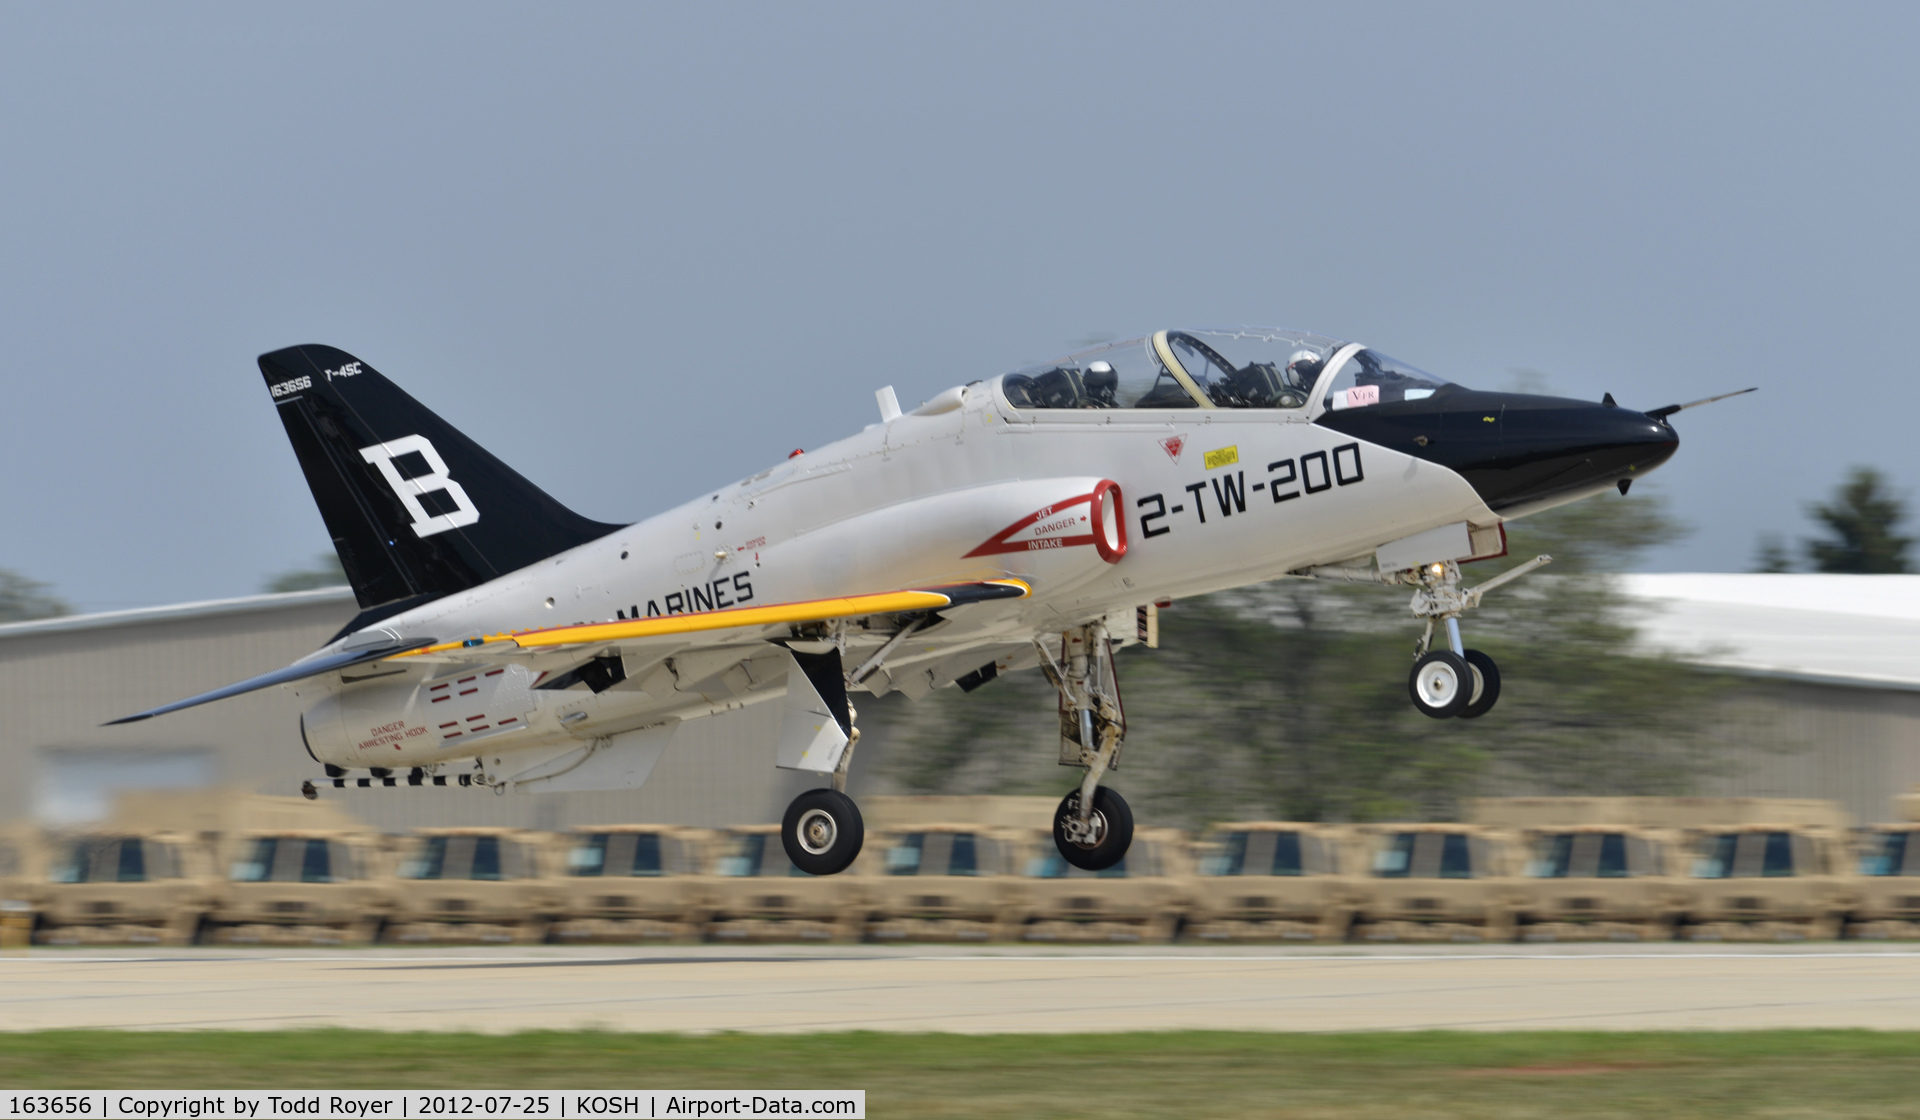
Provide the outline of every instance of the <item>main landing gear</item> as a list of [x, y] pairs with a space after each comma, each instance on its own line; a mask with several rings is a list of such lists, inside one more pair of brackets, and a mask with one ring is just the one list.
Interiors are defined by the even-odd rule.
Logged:
[[1083, 767], [1085, 772], [1079, 787], [1067, 795], [1056, 808], [1052, 830], [1057, 849], [1067, 864], [1094, 872], [1112, 867], [1125, 857], [1133, 835], [1132, 810], [1118, 793], [1099, 784], [1106, 773], [1117, 768], [1125, 729], [1111, 642], [1103, 625], [1097, 623], [1067, 631], [1063, 636], [1063, 665], [1045, 643], [1036, 641], [1043, 673], [1060, 693], [1060, 765]]
[[[1514, 568], [1477, 587], [1463, 590], [1459, 585], [1459, 565], [1452, 561], [1429, 563], [1414, 571], [1420, 585], [1410, 605], [1415, 616], [1425, 620], [1425, 631], [1415, 646], [1416, 659], [1409, 677], [1409, 693], [1417, 710], [1432, 718], [1477, 718], [1493, 708], [1500, 696], [1500, 675], [1493, 659], [1481, 651], [1464, 648], [1458, 621], [1461, 613], [1478, 606], [1484, 594], [1551, 561], [1543, 555]], [[1448, 648], [1432, 649], [1438, 623], [1444, 626]]]
[[[864, 820], [854, 800], [845, 793], [848, 771], [860, 734], [857, 727], [849, 727], [849, 739], [832, 774], [832, 788], [808, 790], [796, 797], [784, 812], [780, 834], [784, 850], [795, 867], [811, 875], [832, 875], [847, 869], [859, 855], [864, 843]], [[847, 710], [849, 725], [856, 715], [850, 704]]]

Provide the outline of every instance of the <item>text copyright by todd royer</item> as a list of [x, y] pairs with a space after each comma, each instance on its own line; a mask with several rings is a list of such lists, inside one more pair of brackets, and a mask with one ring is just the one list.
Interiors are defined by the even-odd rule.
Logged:
[[596, 1118], [821, 1117], [865, 1118], [865, 1090], [496, 1091], [370, 1091], [256, 1090], [232, 1091], [43, 1090], [0, 1094], [0, 1118], [58, 1118], [62, 1120], [482, 1120], [517, 1118], [536, 1120], [592, 1120]]

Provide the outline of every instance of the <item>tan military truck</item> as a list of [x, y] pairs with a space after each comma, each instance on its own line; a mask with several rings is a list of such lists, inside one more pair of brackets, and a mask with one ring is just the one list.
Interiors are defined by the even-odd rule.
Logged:
[[866, 885], [870, 908], [866, 937], [882, 942], [1004, 941], [1017, 931], [1015, 873], [1024, 837], [1015, 830], [986, 828], [974, 823], [935, 822], [913, 825], [902, 831], [869, 833], [866, 844], [879, 853], [877, 873]]
[[1286, 822], [1225, 822], [1208, 828], [1196, 845], [1197, 875], [1187, 886], [1186, 939], [1206, 942], [1345, 941], [1367, 884], [1354, 873], [1350, 831], [1339, 826]]
[[1857, 889], [1859, 898], [1849, 915], [1845, 930], [1848, 937], [1877, 940], [1920, 938], [1920, 825], [1911, 821], [1872, 827], [1861, 831], [1856, 841], [1857, 869], [1860, 879]]
[[1920, 939], [1920, 786], [1895, 798], [1901, 821], [1858, 830], [1855, 841], [1860, 898], [1845, 927], [1846, 936], [1868, 939]]
[[1469, 799], [1466, 803], [1470, 823], [1508, 829], [1550, 829], [1580, 825], [1632, 825], [1650, 828], [1675, 829], [1772, 822], [1845, 828], [1851, 821], [1836, 803], [1827, 800], [1733, 797], [1578, 797], [1522, 797]]
[[1844, 928], [1848, 937], [1876, 939], [1920, 939], [1920, 786], [1895, 798], [1901, 821], [1860, 829], [1854, 838], [1859, 899]]
[[862, 798], [860, 803], [868, 830], [897, 832], [916, 826], [949, 822], [964, 822], [986, 829], [1050, 830], [1058, 798], [1008, 795], [875, 795]]
[[711, 879], [704, 874], [711, 833], [672, 825], [640, 825], [582, 826], [561, 837], [564, 875], [552, 884], [559, 902], [551, 939], [568, 943], [597, 943], [699, 940], [714, 906], [709, 896]]
[[[1838, 804], [1826, 800], [1735, 797], [1573, 797], [1569, 798], [1495, 798], [1469, 802], [1469, 815], [1476, 823], [1529, 830], [1540, 835], [1577, 831], [1584, 826], [1613, 826], [1631, 834], [1662, 841], [1662, 857], [1675, 892], [1686, 895], [1680, 935], [1697, 939], [1777, 940], [1835, 936], [1859, 885], [1843, 850], [1851, 820]], [[1572, 903], [1583, 900], [1597, 911], [1608, 908], [1607, 896], [1556, 883], [1560, 905], [1534, 909], [1532, 918], [1566, 918], [1579, 911]], [[1667, 888], [1647, 885], [1646, 894], [1657, 897]], [[1649, 922], [1661, 920], [1649, 909]]]
[[0, 827], [0, 951], [22, 949], [30, 943], [32, 931], [37, 919], [36, 884], [44, 878], [43, 849], [36, 831], [24, 825]]
[[1862, 901], [1860, 877], [1853, 874], [1845, 830], [1832, 827], [1785, 822], [1772, 822], [1689, 829], [1692, 864], [1689, 870], [1690, 902], [1682, 933], [1688, 940], [1769, 941], [1838, 938], [1848, 917]]
[[1520, 939], [1539, 942], [1672, 940], [1692, 898], [1688, 880], [1675, 872], [1684, 851], [1684, 837], [1678, 831], [1627, 825], [1582, 824], [1524, 830], [1521, 838], [1529, 855], [1523, 874], [1526, 900], [1520, 918]]
[[875, 858], [873, 844], [867, 843], [851, 868], [834, 876], [811, 876], [794, 866], [782, 847], [778, 824], [730, 827], [716, 838], [715, 855], [706, 887], [713, 907], [709, 917], [707, 935], [711, 940], [748, 942], [826, 940], [852, 942], [860, 939], [866, 926], [870, 900], [867, 880]]
[[213, 905], [217, 883], [210, 849], [197, 835], [166, 830], [139, 834], [102, 831], [61, 835], [49, 839], [50, 854], [44, 879], [31, 886], [37, 911], [36, 943], [58, 945], [135, 943], [181, 945], [193, 942]]
[[399, 887], [382, 836], [364, 829], [280, 829], [238, 831], [222, 839], [220, 855], [227, 875], [217, 889], [203, 937], [217, 944], [373, 944], [395, 909]]
[[1060, 855], [1050, 831], [1029, 833], [1026, 844], [1027, 856], [1015, 899], [1018, 937], [1025, 941], [1066, 943], [1113, 942], [1170, 943], [1184, 926], [1195, 880], [1184, 833], [1171, 829], [1137, 829], [1127, 854], [1114, 866], [1094, 873], [1069, 866]]
[[1355, 917], [1354, 935], [1362, 940], [1419, 942], [1462, 941], [1506, 942], [1513, 940], [1527, 896], [1518, 874], [1517, 837], [1503, 830], [1454, 823], [1360, 825], [1354, 832], [1369, 870], [1361, 906]]
[[399, 889], [384, 939], [398, 943], [542, 943], [560, 903], [553, 879], [545, 877], [551, 840], [547, 834], [513, 829], [468, 827], [417, 829], [398, 867]]

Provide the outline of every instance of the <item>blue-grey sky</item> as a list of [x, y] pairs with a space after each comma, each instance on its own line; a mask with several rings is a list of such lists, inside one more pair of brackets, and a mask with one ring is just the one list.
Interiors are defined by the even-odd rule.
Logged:
[[584, 515], [633, 520], [874, 420], [873, 389], [893, 383], [905, 402], [1103, 337], [1184, 324], [1268, 322], [1353, 338], [1463, 383], [1498, 389], [1530, 369], [1565, 394], [1651, 407], [1758, 383], [1761, 393], [1680, 415], [1681, 453], [1653, 479], [1693, 534], [1649, 559], [1658, 570], [1743, 570], [1760, 532], [1809, 533], [1803, 509], [1859, 462], [1913, 485], [1914, 372], [1902, 352], [1915, 301], [1919, 8], [1897, 4], [969, 4], [11, 5], [0, 9], [0, 320], [6, 437], [0, 444], [0, 559], [90, 610], [245, 594], [329, 544], [252, 361], [259, 352], [308, 341], [352, 350]]

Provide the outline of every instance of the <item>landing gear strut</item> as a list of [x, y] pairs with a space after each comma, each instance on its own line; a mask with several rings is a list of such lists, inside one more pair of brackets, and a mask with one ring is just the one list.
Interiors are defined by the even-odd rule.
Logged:
[[[1458, 618], [1466, 610], [1478, 607], [1484, 594], [1551, 561], [1543, 554], [1474, 588], [1461, 589], [1458, 564], [1451, 561], [1429, 563], [1414, 571], [1420, 585], [1410, 604], [1414, 616], [1425, 619], [1425, 630], [1415, 647], [1416, 660], [1409, 676], [1409, 693], [1417, 710], [1432, 718], [1477, 718], [1493, 708], [1500, 695], [1500, 676], [1493, 659], [1482, 651], [1464, 648]], [[1444, 625], [1447, 649], [1432, 649], [1438, 623]]]
[[834, 673], [813, 681], [817, 692], [822, 679], [830, 684], [827, 691], [836, 693], [826, 703], [844, 710], [847, 741], [831, 774], [831, 788], [808, 790], [796, 797], [784, 812], [780, 834], [783, 847], [792, 863], [801, 871], [814, 875], [832, 875], [847, 869], [858, 856], [864, 844], [864, 821], [856, 803], [845, 793], [850, 765], [861, 734], [853, 722], [858, 713], [846, 701], [844, 683], [837, 674], [838, 656], [834, 656]]
[[1130, 808], [1118, 793], [1099, 784], [1107, 772], [1117, 768], [1125, 729], [1111, 642], [1103, 625], [1097, 623], [1067, 631], [1063, 636], [1064, 667], [1045, 643], [1036, 641], [1043, 673], [1060, 693], [1060, 764], [1085, 768], [1080, 787], [1067, 795], [1056, 810], [1053, 831], [1056, 847], [1069, 865], [1095, 871], [1110, 868], [1124, 858], [1132, 840], [1133, 824]]

